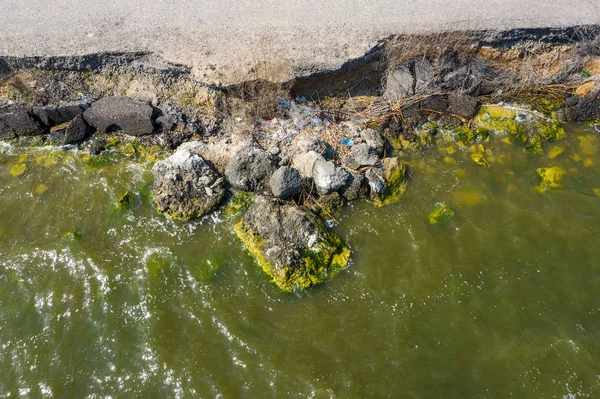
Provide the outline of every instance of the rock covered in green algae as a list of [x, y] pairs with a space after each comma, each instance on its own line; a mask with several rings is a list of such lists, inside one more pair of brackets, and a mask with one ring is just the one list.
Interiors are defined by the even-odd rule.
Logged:
[[154, 199], [160, 212], [165, 212], [177, 219], [187, 220], [203, 216], [215, 210], [221, 202], [225, 193], [223, 178], [206, 163], [199, 155], [195, 154], [185, 148], [179, 150], [170, 157], [155, 164], [152, 170], [155, 180], [153, 187]]
[[542, 168], [538, 168], [536, 171], [541, 178], [542, 179], [538, 187], [538, 191], [543, 192], [549, 189], [555, 189], [561, 187], [560, 183], [563, 178], [566, 174], [565, 170], [557, 165], [552, 167]]
[[449, 220], [450, 218], [454, 217], [455, 213], [453, 209], [448, 205], [444, 203], [436, 203], [432, 212], [428, 215], [428, 219], [431, 224], [438, 224], [443, 221]]
[[390, 157], [383, 160], [381, 167], [373, 168], [368, 171], [366, 175], [374, 197], [374, 202], [379, 208], [396, 202], [402, 197], [406, 190], [407, 186], [407, 170], [405, 165], [396, 157]]
[[545, 117], [532, 111], [516, 109], [511, 107], [497, 105], [489, 106], [482, 106], [478, 114], [474, 120], [475, 125], [479, 131], [491, 131], [501, 133], [507, 133], [515, 137], [516, 141], [523, 145], [527, 152], [536, 153], [542, 153], [542, 139], [549, 141], [553, 141], [564, 137], [565, 132], [561, 125], [558, 121], [551, 119]]
[[280, 289], [286, 292], [291, 292], [297, 289], [304, 289], [321, 283], [329, 279], [338, 271], [347, 267], [350, 256], [350, 248], [334, 233], [326, 228], [321, 218], [305, 209], [270, 198], [258, 197], [240, 222], [234, 226], [234, 231], [265, 272]]

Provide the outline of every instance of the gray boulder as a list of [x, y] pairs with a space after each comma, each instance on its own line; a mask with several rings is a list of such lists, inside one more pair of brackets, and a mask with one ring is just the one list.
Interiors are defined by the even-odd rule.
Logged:
[[269, 183], [271, 177], [278, 167], [277, 158], [270, 153], [254, 146], [246, 146], [236, 153], [227, 165], [225, 169], [225, 176], [233, 188], [243, 191], [250, 192], [258, 192], [266, 195], [270, 194], [271, 190]]
[[295, 137], [290, 146], [286, 154], [291, 158], [299, 154], [303, 154], [308, 152], [313, 151], [322, 155], [326, 158], [328, 158], [331, 151], [327, 144], [320, 137], [316, 136], [308, 136], [299, 136]]
[[49, 133], [49, 128], [33, 115], [27, 107], [11, 107], [9, 108], [4, 108], [0, 110], [0, 139], [4, 139], [28, 136], [39, 136]]
[[342, 188], [341, 193], [344, 198], [349, 201], [353, 201], [369, 197], [369, 185], [367, 180], [362, 174], [351, 173], [346, 186]]
[[386, 77], [385, 92], [385, 96], [388, 100], [395, 101], [414, 95], [414, 77], [408, 65], [401, 65], [388, 72]]
[[364, 142], [372, 148], [380, 155], [382, 155], [385, 147], [385, 142], [383, 138], [380, 133], [373, 129], [368, 128], [360, 131], [360, 136]]
[[301, 190], [302, 182], [302, 178], [300, 174], [296, 169], [284, 166], [278, 169], [270, 178], [270, 185], [273, 195], [278, 198], [286, 199], [296, 194]]
[[450, 113], [454, 114], [466, 119], [472, 119], [478, 112], [481, 105], [479, 101], [476, 97], [464, 94], [456, 93], [452, 93], [448, 95], [448, 108]]
[[337, 271], [346, 267], [350, 256], [350, 250], [342, 240], [325, 226], [322, 219], [308, 210], [273, 199], [258, 197], [255, 202], [248, 210], [241, 222], [234, 226], [234, 230], [249, 251], [260, 265], [262, 269], [280, 289], [286, 292], [308, 288], [326, 281]]
[[415, 79], [414, 90], [414, 94], [419, 94], [431, 92], [433, 88], [433, 82], [435, 74], [434, 69], [432, 65], [427, 59], [423, 58], [419, 58], [414, 61], [413, 66]]
[[140, 136], [153, 133], [154, 127], [152, 118], [153, 114], [153, 110], [151, 106], [138, 100], [126, 97], [114, 96], [116, 97], [106, 97], [94, 103], [91, 108], [85, 111], [84, 116], [87, 123], [98, 130], [106, 132], [121, 130], [127, 135]]
[[50, 105], [41, 107], [34, 107], [32, 110], [32, 114], [36, 116], [41, 122], [50, 127], [58, 125], [72, 121], [76, 116], [81, 115], [92, 105], [88, 103], [75, 102], [77, 103], [71, 103], [59, 106], [54, 106]]
[[203, 216], [215, 210], [221, 202], [225, 193], [223, 178], [216, 172], [198, 155], [183, 149], [176, 152], [170, 157], [155, 164], [152, 170], [155, 180], [153, 187], [154, 199], [160, 212], [165, 212], [178, 219], [186, 220]]
[[72, 120], [66, 130], [63, 142], [65, 144], [71, 144], [80, 143], [93, 135], [94, 129], [85, 122], [82, 115], [78, 115]]
[[350, 154], [344, 157], [344, 164], [352, 169], [357, 169], [363, 166], [373, 166], [379, 162], [379, 155], [375, 149], [374, 149], [366, 143], [363, 143], [354, 145], [351, 149]]
[[312, 180], [319, 195], [326, 195], [337, 191], [346, 185], [350, 176], [349, 172], [333, 163], [326, 160], [319, 154], [313, 151], [307, 153], [298, 155], [293, 160], [294, 167], [298, 170], [303, 177]]
[[578, 121], [591, 120], [600, 118], [600, 87], [593, 90], [584, 97], [571, 97], [567, 99], [567, 106], [557, 112], [558, 119], [562, 121]]

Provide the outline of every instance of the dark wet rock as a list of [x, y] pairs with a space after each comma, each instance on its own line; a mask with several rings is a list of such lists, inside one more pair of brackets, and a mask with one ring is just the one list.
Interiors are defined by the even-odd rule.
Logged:
[[76, 117], [83, 114], [91, 105], [88, 103], [76, 102], [78, 103], [72, 103], [59, 106], [53, 106], [51, 105], [39, 107], [34, 107], [31, 112], [42, 122], [46, 125], [51, 127], [70, 122]]
[[580, 121], [596, 119], [600, 119], [600, 87], [588, 93], [585, 97], [571, 97], [567, 99], [567, 106], [557, 112], [558, 119], [562, 121]]
[[310, 152], [294, 157], [293, 162], [294, 166], [304, 178], [311, 179], [317, 191], [321, 195], [326, 195], [337, 191], [346, 185], [350, 175], [348, 171], [331, 162], [326, 160], [319, 154], [311, 150]]
[[94, 103], [91, 108], [85, 111], [84, 117], [88, 124], [100, 131], [107, 132], [122, 130], [125, 134], [135, 136], [141, 136], [153, 133], [154, 127], [152, 119], [153, 115], [153, 110], [151, 106], [141, 101], [126, 97], [114, 96], [116, 97], [106, 97]]
[[483, 62], [479, 61], [468, 61], [462, 66], [445, 75], [442, 87], [449, 91], [458, 92], [468, 94], [473, 94], [477, 93], [479, 88], [483, 83], [488, 73], [487, 68]]
[[437, 113], [447, 113], [449, 105], [447, 97], [443, 95], [433, 95], [428, 97], [419, 103], [419, 107], [422, 113], [428, 114]]
[[93, 141], [90, 146], [90, 155], [99, 155], [106, 150], [106, 143], [104, 139], [99, 139], [94, 141]]
[[439, 75], [444, 76], [454, 71], [460, 67], [460, 61], [458, 55], [455, 53], [445, 53], [439, 58], [438, 63], [437, 71]]
[[183, 149], [176, 152], [170, 157], [156, 163], [152, 170], [155, 180], [153, 188], [154, 199], [160, 212], [165, 212], [178, 219], [186, 220], [203, 216], [215, 210], [221, 202], [225, 193], [223, 178], [216, 172], [198, 155]]
[[273, 195], [277, 198], [286, 199], [296, 194], [301, 190], [302, 182], [302, 178], [300, 174], [296, 169], [284, 166], [275, 171], [270, 179], [270, 185]]
[[308, 209], [327, 220], [328, 219], [334, 218], [337, 211], [344, 207], [346, 204], [346, 200], [339, 192], [335, 192], [330, 194], [326, 195], [319, 196], [316, 200], [308, 202], [306, 205]]
[[80, 143], [92, 136], [94, 132], [93, 128], [87, 124], [82, 115], [78, 115], [71, 121], [66, 131], [63, 141], [64, 144], [73, 144]]
[[378, 152], [366, 143], [356, 144], [357, 145], [352, 146], [350, 153], [345, 157], [343, 161], [346, 166], [352, 169], [357, 169], [363, 166], [371, 166], [376, 164], [379, 160], [379, 156]]
[[394, 101], [414, 95], [414, 84], [415, 82], [414, 77], [408, 65], [401, 65], [388, 72], [386, 77], [385, 92], [385, 97], [389, 100]]
[[163, 116], [159, 116], [156, 120], [156, 122], [161, 128], [164, 132], [168, 132], [172, 130], [175, 125], [175, 124], [171, 119], [170, 117], [166, 115], [161, 115]]
[[266, 195], [270, 195], [271, 189], [269, 183], [272, 175], [278, 168], [278, 159], [268, 152], [259, 148], [252, 146], [246, 146], [236, 153], [227, 165], [225, 169], [225, 175], [232, 187], [241, 191], [262, 193]]
[[471, 119], [478, 113], [481, 103], [476, 97], [468, 95], [457, 93], [452, 93], [448, 95], [448, 109], [451, 114], [454, 114], [466, 119]]
[[18, 137], [35, 136], [40, 136], [49, 133], [49, 128], [33, 115], [28, 107], [12, 107], [0, 109], [0, 139], [5, 139]]
[[297, 289], [304, 289], [325, 282], [337, 271], [346, 267], [350, 256], [350, 250], [336, 234], [326, 228], [322, 219], [308, 210], [273, 199], [259, 197], [246, 213], [241, 222], [234, 227], [235, 232], [263, 270], [282, 291], [291, 292]]
[[344, 198], [349, 201], [353, 201], [365, 198], [367, 198], [369, 194], [369, 186], [368, 181], [363, 175], [355, 173], [351, 173], [346, 185], [346, 186], [341, 189], [341, 193]]

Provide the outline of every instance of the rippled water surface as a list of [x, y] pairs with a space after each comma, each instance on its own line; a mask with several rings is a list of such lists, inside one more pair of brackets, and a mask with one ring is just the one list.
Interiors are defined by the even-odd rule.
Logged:
[[[230, 231], [235, 218], [221, 214], [191, 223], [180, 223], [156, 214], [150, 200], [150, 165], [122, 162], [95, 168], [86, 163], [86, 156], [71, 149], [0, 147], [0, 396], [32, 398], [170, 397], [241, 398], [356, 398], [379, 397], [416, 398], [600, 398], [600, 158], [600, 136], [590, 125], [567, 126], [567, 138], [545, 147], [545, 155], [531, 155], [497, 137], [485, 146], [493, 151], [490, 170], [472, 163], [468, 149], [439, 149], [405, 159], [413, 175], [406, 195], [399, 203], [379, 210], [367, 202], [352, 204], [341, 216], [335, 230], [353, 247], [352, 265], [328, 284], [300, 294], [283, 295], [266, 278]], [[537, 167], [560, 166], [566, 171], [561, 188], [539, 192]], [[451, 206], [456, 214], [449, 222], [431, 225], [426, 217], [439, 201]], [[116, 205], [120, 195], [131, 192], [131, 208], [120, 211]]]

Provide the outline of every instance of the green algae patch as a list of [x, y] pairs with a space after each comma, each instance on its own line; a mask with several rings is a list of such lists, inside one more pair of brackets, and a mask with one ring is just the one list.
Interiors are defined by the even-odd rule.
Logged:
[[597, 136], [589, 134], [591, 135], [583, 135], [578, 137], [579, 147], [584, 156], [593, 156], [597, 154], [600, 148], [600, 141]]
[[33, 194], [37, 196], [40, 196], [47, 192], [49, 188], [48, 187], [48, 186], [44, 184], [40, 184], [33, 190]]
[[121, 195], [117, 200], [115, 207], [116, 210], [121, 211], [128, 209], [129, 209], [133, 206], [134, 202], [134, 196], [128, 191], [127, 191]]
[[484, 140], [489, 137], [489, 132], [487, 129], [480, 127], [475, 128], [465, 125], [461, 125], [453, 129], [454, 134], [465, 144], [471, 144], [476, 142], [480, 142]]
[[453, 201], [457, 203], [462, 206], [471, 207], [476, 206], [481, 204], [482, 200], [481, 196], [477, 193], [473, 191], [468, 191], [461, 190], [455, 191], [452, 195]]
[[482, 106], [478, 114], [474, 119], [474, 123], [477, 128], [486, 131], [491, 131], [499, 133], [506, 133], [514, 137], [515, 141], [524, 147], [525, 152], [536, 154], [543, 154], [543, 141], [554, 141], [565, 137], [565, 130], [559, 122], [553, 119], [549, 119], [538, 113], [526, 109], [518, 110], [510, 107], [498, 106]]
[[309, 288], [327, 281], [339, 271], [346, 268], [350, 259], [351, 251], [339, 237], [322, 226], [323, 239], [312, 248], [304, 250], [299, 265], [295, 266], [290, 265], [278, 268], [266, 259], [263, 253], [263, 240], [255, 234], [241, 221], [234, 225], [233, 230], [262, 269], [281, 290], [288, 293]]
[[223, 213], [228, 216], [236, 215], [246, 210], [253, 204], [254, 200], [254, 195], [250, 193], [244, 192], [235, 192], [229, 201]]
[[377, 198], [373, 199], [376, 206], [381, 207], [394, 203], [401, 199], [406, 191], [408, 182], [406, 166], [397, 158], [385, 158], [383, 161], [383, 176], [385, 183], [382, 191]]
[[537, 187], [538, 191], [543, 192], [549, 189], [556, 189], [561, 187], [560, 183], [565, 175], [566, 175], [566, 171], [562, 168], [558, 166], [552, 166], [554, 167], [540, 168], [536, 170], [537, 174], [541, 177], [541, 181]]
[[428, 220], [430, 224], [438, 224], [442, 222], [446, 222], [456, 215], [455, 214], [454, 210], [448, 205], [444, 203], [436, 203], [432, 212], [428, 216]]
[[547, 155], [549, 159], [554, 159], [560, 155], [565, 151], [565, 147], [556, 145], [549, 150]]
[[27, 169], [27, 165], [24, 163], [15, 163], [11, 168], [9, 173], [13, 176], [20, 176], [24, 174]]
[[492, 157], [493, 155], [492, 151], [488, 149], [486, 150], [482, 144], [477, 144], [479, 145], [474, 145], [469, 148], [470, 153], [471, 153], [470, 157], [473, 162], [482, 167], [486, 168], [490, 168], [491, 166], [487, 158], [488, 157]]

